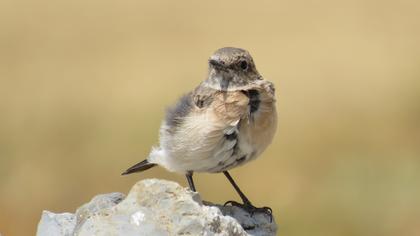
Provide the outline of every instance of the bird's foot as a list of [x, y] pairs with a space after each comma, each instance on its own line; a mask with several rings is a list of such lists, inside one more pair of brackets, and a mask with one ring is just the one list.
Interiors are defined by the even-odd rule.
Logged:
[[249, 213], [251, 217], [256, 213], [262, 213], [270, 217], [270, 222], [272, 222], [272, 209], [269, 207], [261, 207], [259, 208], [254, 206], [249, 202], [241, 203], [234, 201], [228, 201], [223, 205], [225, 206], [229, 205], [238, 207], [243, 209]]

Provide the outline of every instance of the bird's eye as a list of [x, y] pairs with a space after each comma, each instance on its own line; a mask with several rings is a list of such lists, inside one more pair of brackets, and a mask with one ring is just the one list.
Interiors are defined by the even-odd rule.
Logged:
[[241, 61], [239, 65], [242, 70], [247, 70], [248, 68], [248, 63], [245, 61]]

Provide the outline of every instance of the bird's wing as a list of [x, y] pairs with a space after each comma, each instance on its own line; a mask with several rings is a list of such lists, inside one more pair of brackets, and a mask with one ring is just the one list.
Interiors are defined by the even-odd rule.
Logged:
[[260, 97], [261, 102], [265, 102], [270, 103], [275, 102], [275, 87], [273, 83], [269, 81], [265, 80], [258, 80], [251, 84], [250, 85], [250, 89], [254, 89], [258, 90], [261, 96]]

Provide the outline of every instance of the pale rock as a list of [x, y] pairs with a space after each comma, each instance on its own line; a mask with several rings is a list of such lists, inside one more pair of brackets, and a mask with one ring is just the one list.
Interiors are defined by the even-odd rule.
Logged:
[[163, 235], [188, 235], [243, 236], [247, 235], [262, 236], [276, 235], [277, 228], [274, 220], [270, 222], [270, 217], [262, 213], [256, 213], [252, 217], [245, 211], [237, 207], [216, 205], [207, 202], [204, 205], [198, 194], [173, 182], [154, 179], [149, 179], [137, 182], [126, 197], [121, 193], [102, 194], [95, 197], [88, 203], [80, 207], [75, 214], [67, 213], [56, 214], [48, 211], [44, 211], [38, 226], [37, 235], [42, 236], [86, 236], [95, 235], [99, 236], [112, 235], [138, 236]]

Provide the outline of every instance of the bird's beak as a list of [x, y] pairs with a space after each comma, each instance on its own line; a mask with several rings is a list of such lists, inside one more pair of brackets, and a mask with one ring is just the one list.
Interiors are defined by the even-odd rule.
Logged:
[[230, 80], [224, 77], [223, 76], [219, 82], [220, 82], [220, 87], [222, 91], [227, 91], [229, 86]]

